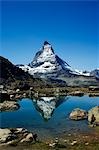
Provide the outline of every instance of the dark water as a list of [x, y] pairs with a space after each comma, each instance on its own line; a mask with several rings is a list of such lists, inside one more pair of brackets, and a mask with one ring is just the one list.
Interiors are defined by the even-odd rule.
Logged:
[[88, 96], [81, 97], [76, 97], [72, 96], [74, 97], [54, 97], [48, 98], [45, 97], [41, 98], [38, 100], [33, 99], [33, 100], [24, 98], [26, 99], [19, 100], [20, 108], [19, 110], [11, 112], [1, 112], [0, 115], [1, 122], [0, 127], [4, 128], [13, 127], [22, 127], [26, 128], [31, 131], [38, 133], [40, 137], [41, 137], [45, 138], [49, 136], [50, 137], [59, 136], [64, 133], [81, 132], [91, 132], [93, 129], [89, 127], [88, 128], [88, 124], [87, 120], [79, 121], [74, 121], [69, 119], [69, 114], [74, 108], [78, 108], [78, 107], [83, 109], [88, 110], [93, 107], [99, 105], [99, 97], [86, 97]]

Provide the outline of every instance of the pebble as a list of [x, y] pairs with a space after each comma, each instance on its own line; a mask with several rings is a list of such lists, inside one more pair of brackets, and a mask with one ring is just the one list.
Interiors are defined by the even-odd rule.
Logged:
[[73, 141], [71, 144], [72, 146], [78, 143], [76, 142], [78, 141]]
[[86, 146], [90, 144], [88, 142], [84, 144], [86, 145]]
[[50, 143], [49, 146], [51, 147], [55, 147], [56, 145], [56, 143]]

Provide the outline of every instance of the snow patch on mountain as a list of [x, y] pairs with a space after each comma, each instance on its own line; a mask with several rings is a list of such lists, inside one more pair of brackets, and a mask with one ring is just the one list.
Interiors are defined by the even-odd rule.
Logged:
[[75, 71], [79, 74], [77, 75], [89, 76], [90, 76], [90, 72], [86, 71], [82, 71], [75, 69]]

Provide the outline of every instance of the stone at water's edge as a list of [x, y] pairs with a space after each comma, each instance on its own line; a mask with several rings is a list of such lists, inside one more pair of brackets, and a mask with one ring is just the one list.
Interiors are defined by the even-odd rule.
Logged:
[[30, 133], [20, 141], [21, 143], [26, 142], [32, 142], [33, 140], [33, 135], [34, 134]]
[[[94, 107], [88, 111], [88, 120], [90, 123], [94, 123], [94, 124], [99, 126], [99, 106], [96, 106]], [[92, 121], [92, 115], [94, 117], [94, 121]]]
[[0, 111], [8, 111], [20, 109], [18, 108], [20, 107], [18, 103], [13, 101], [5, 101], [2, 103], [0, 103]]
[[33, 135], [33, 133], [31, 133], [26, 129], [22, 128], [18, 128], [10, 129], [4, 128], [6, 129], [0, 129], [0, 145], [4, 144], [3, 145], [14, 143], [12, 142], [17, 141], [16, 145], [17, 144], [25, 142], [29, 142], [29, 143], [33, 141], [34, 140]]
[[87, 119], [87, 112], [84, 110], [77, 108], [73, 110], [70, 114], [69, 118], [73, 120], [80, 120]]
[[75, 92], [71, 92], [70, 95], [75, 96], [84, 96], [84, 93], [80, 91], [73, 91]]
[[8, 138], [11, 138], [11, 131], [8, 129], [0, 129], [0, 143], [4, 143], [8, 141]]

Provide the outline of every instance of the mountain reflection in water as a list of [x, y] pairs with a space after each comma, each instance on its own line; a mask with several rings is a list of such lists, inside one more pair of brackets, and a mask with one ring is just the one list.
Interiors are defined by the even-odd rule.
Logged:
[[18, 101], [20, 107], [17, 111], [5, 112], [4, 111], [0, 113], [0, 120], [1, 120], [0, 124], [0, 128], [16, 128], [18, 127], [25, 128], [38, 134], [40, 138], [45, 137], [43, 138], [54, 137], [59, 136], [64, 134], [62, 133], [70, 133], [79, 132], [84, 133], [89, 132], [93, 132], [94, 129], [89, 127], [88, 124], [88, 120], [78, 121], [77, 122], [70, 119], [69, 120], [69, 115], [72, 110], [76, 108], [78, 108], [83, 109], [87, 111], [91, 109], [92, 107], [99, 106], [99, 97], [90, 97], [86, 96], [80, 97], [70, 96], [68, 97], [41, 97], [37, 99], [33, 98], [32, 99], [26, 98], [24, 98]]
[[33, 103], [36, 109], [44, 119], [45, 120], [47, 121], [48, 120], [52, 117], [54, 110], [68, 99], [68, 97], [62, 97], [64, 96], [60, 97], [40, 97], [40, 98], [36, 100], [37, 99], [33, 99]]

